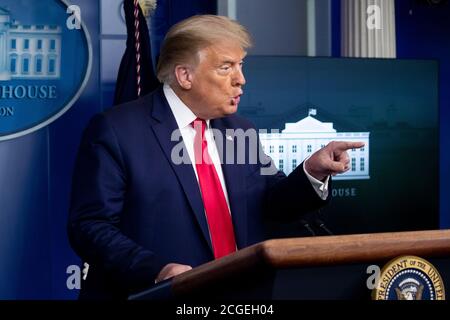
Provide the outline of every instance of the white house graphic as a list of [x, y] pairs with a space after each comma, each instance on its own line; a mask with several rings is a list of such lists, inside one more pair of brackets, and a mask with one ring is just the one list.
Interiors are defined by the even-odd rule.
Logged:
[[41, 25], [20, 25], [15, 21], [11, 19], [11, 15], [9, 11], [0, 7], [0, 81], [15, 79], [31, 79], [35, 80], [46, 79], [57, 79], [60, 77], [61, 60], [61, 29], [59, 26]]
[[334, 177], [335, 180], [349, 180], [370, 179], [369, 172], [369, 140], [370, 132], [346, 132], [338, 133], [333, 127], [333, 123], [321, 122], [313, 117], [318, 113], [315, 109], [310, 109], [308, 116], [296, 123], [285, 123], [285, 129], [280, 133], [260, 133], [261, 142], [265, 152], [273, 159], [279, 170], [283, 171], [287, 174], [291, 173], [303, 160], [319, 149], [325, 146], [332, 141], [360, 141], [365, 143], [365, 148], [349, 150], [348, 152], [350, 159], [350, 170], [343, 174]]

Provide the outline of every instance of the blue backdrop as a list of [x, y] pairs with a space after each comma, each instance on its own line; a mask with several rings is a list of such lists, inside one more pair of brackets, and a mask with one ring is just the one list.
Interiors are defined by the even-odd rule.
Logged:
[[[0, 273], [0, 299], [68, 299], [77, 297], [77, 290], [67, 288], [68, 273], [67, 268], [80, 262], [70, 248], [66, 237], [66, 225], [72, 170], [81, 133], [91, 116], [111, 105], [114, 83], [105, 74], [114, 75], [115, 70], [110, 70], [108, 66], [113, 65], [118, 69], [118, 63], [108, 60], [107, 56], [102, 57], [102, 45], [125, 45], [125, 35], [107, 31], [101, 18], [102, 1], [74, 0], [70, 2], [80, 6], [82, 18], [91, 35], [93, 51], [93, 68], [87, 85], [82, 95], [72, 108], [54, 123], [34, 133], [12, 140], [0, 142], [0, 204]], [[418, 8], [413, 15], [409, 15], [409, 1], [396, 1], [398, 45], [398, 58], [438, 59], [440, 63], [440, 81], [441, 165], [441, 227], [450, 228], [450, 215], [449, 186], [446, 182], [450, 177], [450, 41], [450, 10], [449, 6], [440, 9]], [[168, 20], [175, 22], [180, 18], [203, 10], [186, 5], [187, 1], [169, 1], [165, 3], [171, 11]], [[339, 26], [339, 1], [333, 0], [333, 30]], [[339, 32], [333, 31], [333, 55], [338, 56], [339, 48]], [[28, 0], [16, 0], [17, 4], [29, 11]], [[159, 35], [153, 35], [157, 42], [166, 28], [153, 30]], [[197, 6], [210, 5], [211, 1], [198, 1]], [[118, 1], [106, 0], [113, 4]]]

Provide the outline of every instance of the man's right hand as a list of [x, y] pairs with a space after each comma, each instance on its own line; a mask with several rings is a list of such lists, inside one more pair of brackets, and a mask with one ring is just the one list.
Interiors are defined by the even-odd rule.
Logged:
[[185, 265], [173, 263], [169, 263], [161, 269], [155, 281], [155, 283], [171, 278], [177, 275], [190, 270], [193, 268], [189, 265]]

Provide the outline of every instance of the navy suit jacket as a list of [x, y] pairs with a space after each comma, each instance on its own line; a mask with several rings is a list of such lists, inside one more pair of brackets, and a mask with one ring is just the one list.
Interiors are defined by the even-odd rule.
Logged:
[[[154, 92], [135, 101], [115, 107], [93, 118], [84, 132], [79, 150], [74, 172], [68, 230], [71, 246], [82, 259], [90, 264], [87, 280], [82, 282], [81, 298], [126, 298], [128, 294], [150, 287], [163, 266], [169, 263], [180, 263], [194, 267], [214, 259], [200, 189], [191, 163], [176, 165], [171, 160], [171, 149], [181, 141], [171, 141], [171, 133], [178, 127], [161, 87]], [[222, 165], [227, 190], [238, 249], [264, 240], [264, 216], [271, 216], [285, 221], [323, 206], [327, 202], [319, 198], [303, 171], [302, 165], [287, 177], [281, 172], [271, 175], [261, 175], [262, 162]], [[212, 120], [210, 125], [224, 133], [226, 129], [249, 129], [254, 128], [250, 122], [236, 115]], [[249, 156], [257, 152], [246, 146], [245, 155]], [[224, 146], [233, 142], [224, 139]]]

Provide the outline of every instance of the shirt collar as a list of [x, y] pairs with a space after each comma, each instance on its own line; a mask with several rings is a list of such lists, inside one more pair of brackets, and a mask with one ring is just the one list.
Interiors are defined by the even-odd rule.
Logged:
[[[166, 98], [177, 123], [179, 128], [182, 129], [190, 125], [197, 117], [191, 110], [176, 94], [172, 88], [168, 84], [164, 84], [163, 88], [164, 94]], [[207, 127], [208, 129], [210, 121], [206, 120]]]

